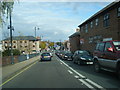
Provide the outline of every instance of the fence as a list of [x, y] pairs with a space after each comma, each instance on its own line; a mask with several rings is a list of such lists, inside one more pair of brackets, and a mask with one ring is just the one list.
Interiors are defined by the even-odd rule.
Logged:
[[[29, 60], [29, 59], [39, 55], [39, 53], [35, 54], [32, 54], [26, 55], [14, 56], [14, 63], [23, 62], [21, 61]], [[9, 65], [11, 64], [11, 56], [5, 56], [7, 57], [2, 57], [2, 66]]]

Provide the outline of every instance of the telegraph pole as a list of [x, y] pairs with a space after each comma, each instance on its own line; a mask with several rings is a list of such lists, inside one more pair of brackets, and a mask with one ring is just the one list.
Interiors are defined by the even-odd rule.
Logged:
[[39, 30], [39, 27], [35, 27], [35, 47], [37, 51], [37, 41], [36, 34], [36, 30]]
[[11, 53], [11, 64], [15, 64], [14, 63], [13, 51], [12, 44], [12, 30], [14, 30], [13, 26], [12, 25], [11, 15], [11, 11], [10, 6], [8, 6], [9, 10], [9, 14], [10, 22], [10, 26], [8, 26], [8, 29], [10, 29], [10, 41]]

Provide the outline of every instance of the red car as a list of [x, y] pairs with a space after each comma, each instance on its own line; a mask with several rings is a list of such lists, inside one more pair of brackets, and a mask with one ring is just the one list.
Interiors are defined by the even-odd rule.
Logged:
[[120, 41], [118, 40], [112, 40], [110, 41], [105, 41], [101, 42], [96, 45], [96, 48], [93, 54], [94, 58], [93, 57], [94, 64], [94, 68], [96, 72], [100, 72], [101, 69], [104, 70], [117, 72], [119, 79], [120, 77]]

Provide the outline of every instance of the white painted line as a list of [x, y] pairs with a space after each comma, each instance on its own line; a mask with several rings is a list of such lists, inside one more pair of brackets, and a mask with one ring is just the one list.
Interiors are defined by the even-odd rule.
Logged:
[[82, 79], [77, 79], [88, 87], [93, 90], [97, 90], [95, 88]]
[[60, 64], [62, 64], [61, 62]]
[[73, 74], [73, 72], [69, 70], [67, 71], [71, 74]]
[[85, 78], [85, 76], [83, 76], [83, 75], [79, 73], [75, 70], [73, 68], [69, 67], [70, 69], [82, 78]]
[[97, 84], [89, 79], [87, 79], [85, 80], [97, 87], [102, 89], [103, 90], [107, 90], [105, 89], [101, 86]]
[[78, 79], [80, 77], [78, 76], [73, 76]]
[[60, 60], [62, 63], [74, 72], [80, 76], [80, 77], [84, 78], [86, 77], [82, 75], [72, 68], [62, 61]]
[[[83, 76], [83, 75], [79, 73], [68, 65], [64, 62], [60, 60], [59, 61], [61, 62], [71, 70], [79, 76], [80, 76], [80, 78], [85, 78], [85, 76]], [[85, 79], [86, 80], [90, 83], [97, 87], [98, 88], [104, 89], [105, 90], [103, 87], [94, 82], [89, 79]], [[86, 82], [84, 80], [82, 81]], [[80, 79], [80, 80], [81, 80], [82, 79]], [[87, 85], [86, 84], [86, 86], [87, 86]]]

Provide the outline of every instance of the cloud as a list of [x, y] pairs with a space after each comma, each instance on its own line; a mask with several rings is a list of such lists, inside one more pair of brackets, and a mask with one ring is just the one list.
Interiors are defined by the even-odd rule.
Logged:
[[90, 15], [92, 15], [97, 11], [104, 6], [108, 4], [109, 3], [101, 3], [101, 5], [98, 4], [100, 3], [87, 3], [79, 2], [81, 3], [69, 2], [49, 2], [21, 2], [18, 4], [19, 3], [15, 3], [14, 9], [13, 11], [13, 15], [12, 20], [13, 18], [13, 24], [15, 28], [14, 35], [18, 35], [18, 31], [22, 32], [24, 36], [25, 35], [35, 35], [35, 27], [39, 27], [40, 29], [41, 30], [37, 30], [37, 36], [43, 36], [43, 39], [46, 40], [48, 39], [51, 40], [57, 41], [61, 39], [62, 40], [67, 40], [69, 35], [74, 33], [76, 28], [77, 28], [79, 24], [83, 22], [86, 18], [90, 17]]

